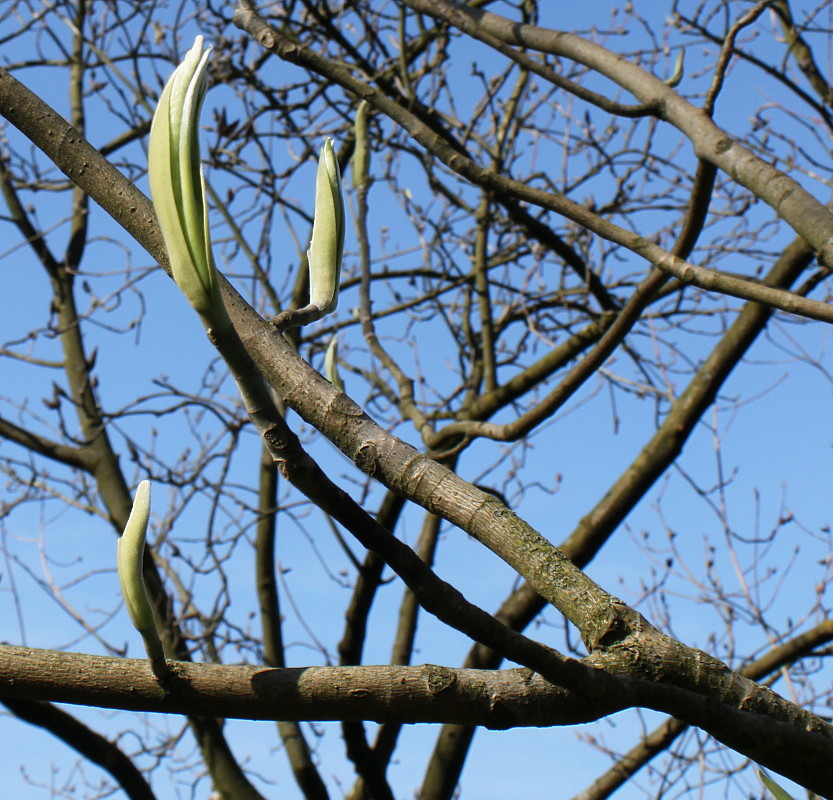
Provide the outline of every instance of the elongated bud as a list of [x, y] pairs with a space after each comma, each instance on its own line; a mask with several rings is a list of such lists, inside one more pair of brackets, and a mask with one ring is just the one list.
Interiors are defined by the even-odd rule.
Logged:
[[272, 319], [272, 324], [282, 331], [311, 323], [332, 312], [337, 307], [345, 229], [345, 215], [340, 170], [331, 140], [327, 138], [320, 152], [316, 178], [315, 209], [312, 236], [307, 254], [309, 268], [310, 302], [302, 308], [285, 310]]
[[206, 69], [210, 48], [203, 49], [203, 37], [197, 36], [194, 45], [169, 79], [160, 98], [152, 123], [149, 144], [148, 168], [151, 193], [170, 260], [174, 280], [208, 327], [220, 330], [227, 328], [230, 322], [220, 295], [218, 277], [212, 254], [208, 223], [208, 210], [199, 150], [198, 129], [199, 117], [207, 86]]
[[352, 161], [352, 174], [353, 186], [358, 192], [366, 188], [369, 171], [370, 154], [368, 145], [367, 120], [369, 106], [366, 101], [362, 101], [358, 107], [354, 123], [355, 137], [355, 146]]
[[331, 339], [326, 350], [324, 363], [325, 373], [328, 379], [338, 391], [344, 392], [345, 388], [342, 380], [338, 372], [337, 358], [338, 342], [338, 335], [336, 334]]
[[757, 772], [759, 778], [764, 785], [771, 793], [774, 799], [775, 800], [793, 800], [793, 797], [789, 794], [779, 785], [777, 783], [767, 776], [759, 769]]
[[152, 609], [148, 600], [143, 577], [143, 561], [146, 535], [150, 511], [150, 482], [146, 480], [141, 482], [137, 488], [132, 509], [123, 533], [117, 543], [117, 559], [118, 573], [126, 608], [133, 624], [142, 637], [155, 674], [159, 677], [160, 664], [163, 674], [165, 661], [162, 644], [157, 631]]
[[684, 50], [681, 48], [676, 60], [674, 70], [671, 76], [663, 81], [667, 85], [672, 88], [676, 88], [680, 83], [684, 75]]
[[337, 307], [345, 228], [345, 217], [340, 170], [331, 140], [327, 139], [321, 150], [316, 179], [315, 212], [311, 242], [308, 252], [310, 283], [310, 305], [316, 308], [322, 315], [332, 312]]

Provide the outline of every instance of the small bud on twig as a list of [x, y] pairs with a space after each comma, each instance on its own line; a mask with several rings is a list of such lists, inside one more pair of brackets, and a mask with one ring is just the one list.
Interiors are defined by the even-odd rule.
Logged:
[[147, 597], [143, 574], [143, 564], [146, 534], [150, 511], [150, 482], [146, 480], [141, 482], [137, 488], [132, 509], [123, 533], [117, 543], [117, 559], [118, 573], [126, 608], [133, 624], [142, 637], [154, 675], [163, 683], [167, 683], [173, 674], [166, 662], [161, 641], [157, 629], [152, 609]]

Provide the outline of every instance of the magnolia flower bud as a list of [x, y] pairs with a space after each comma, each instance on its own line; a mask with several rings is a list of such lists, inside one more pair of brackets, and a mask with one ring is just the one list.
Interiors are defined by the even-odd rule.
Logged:
[[324, 363], [325, 373], [328, 379], [338, 391], [344, 392], [345, 388], [338, 371], [337, 357], [338, 345], [338, 336], [336, 333], [331, 339], [326, 350]]
[[778, 784], [766, 775], [759, 769], [757, 772], [759, 778], [764, 785], [771, 793], [774, 799], [775, 800], [793, 800], [793, 797], [789, 794]]
[[150, 511], [150, 482], [146, 480], [141, 482], [137, 488], [132, 509], [123, 533], [117, 543], [117, 559], [118, 573], [126, 608], [133, 624], [142, 637], [149, 657], [156, 673], [156, 668], [160, 663], [164, 666], [164, 657], [162, 645], [156, 627], [153, 612], [147, 597], [143, 575], [143, 558]]
[[192, 306], [202, 316], [206, 326], [219, 330], [229, 327], [230, 322], [220, 295], [218, 277], [211, 249], [204, 181], [199, 155], [198, 120], [206, 89], [206, 67], [210, 48], [203, 50], [203, 37], [197, 36], [194, 45], [169, 79], [160, 98], [152, 123], [149, 145], [148, 170], [152, 197], [168, 253], [174, 279]]
[[333, 311], [337, 304], [345, 230], [345, 215], [339, 166], [331, 141], [327, 138], [321, 150], [316, 179], [315, 213], [311, 241], [308, 253], [310, 284], [310, 305], [323, 315]]
[[676, 60], [673, 72], [671, 76], [663, 81], [667, 85], [672, 88], [676, 88], [682, 81], [684, 74], [684, 59], [685, 51], [681, 49]]
[[358, 107], [354, 123], [355, 139], [355, 146], [352, 161], [352, 176], [354, 188], [358, 191], [366, 190], [369, 170], [370, 154], [368, 143], [367, 120], [369, 108], [367, 101], [362, 101]]

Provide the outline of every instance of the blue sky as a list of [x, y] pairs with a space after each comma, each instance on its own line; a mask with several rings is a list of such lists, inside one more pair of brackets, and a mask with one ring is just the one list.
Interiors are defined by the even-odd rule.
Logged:
[[[814, 605], [815, 586], [829, 577], [829, 492], [831, 469], [830, 379], [823, 370], [795, 358], [800, 348], [829, 369], [829, 330], [821, 323], [800, 324], [780, 315], [728, 382], [715, 409], [706, 414], [680, 460], [657, 485], [587, 571], [602, 587], [636, 603], [645, 584], [663, 576], [673, 533], [675, 565], [665, 578], [674, 613], [671, 632], [687, 643], [723, 655], [734, 647], [743, 655], [768, 645], [758, 626], [738, 622], [732, 642], [723, 635], [723, 609], [714, 599], [714, 585], [690, 583], [707, 559], [717, 559], [716, 580], [741, 598], [763, 547], [722, 537], [721, 522], [745, 537], [770, 530], [787, 509], [797, 520], [784, 526], [765, 556], [779, 571], [762, 582], [761, 596], [773, 595], [769, 620], [776, 629]], [[53, 576], [60, 585], [82, 570], [95, 574], [80, 586], [66, 585], [67, 602], [104, 622], [119, 606], [114, 539], [106, 524], [49, 502], [21, 510], [0, 528], [8, 556], [0, 585], [1, 640], [97, 653], [103, 649], [94, 637], [82, 635], [37, 583]], [[214, 355], [199, 323], [173, 285], [97, 207], [91, 217], [99, 238], [87, 259], [99, 298], [129, 269], [139, 280], [136, 293], [127, 292], [112, 317], [124, 326], [148, 304], [140, 327], [125, 336], [102, 328], [88, 332], [97, 347], [104, 407], [117, 409], [166, 375], [184, 390], [199, 393], [203, 366]], [[650, 401], [619, 392], [615, 397], [619, 424], [614, 428], [607, 391], [592, 382], [525, 452], [526, 469], [542, 486], [529, 489], [515, 509], [555, 543], [565, 538], [639, 451], [656, 426]], [[606, 757], [577, 740], [579, 736], [602, 738], [612, 746], [628, 747], [646, 718], [649, 729], [659, 717], [634, 712], [579, 730], [479, 732], [462, 782], [462, 797], [486, 800], [516, 795], [570, 797], [608, 764]], [[348, 591], [338, 575], [348, 564], [320, 515], [283, 522], [280, 546], [285, 585], [303, 615], [286, 606], [288, 657], [294, 666], [324, 662], [316, 638], [332, 653]], [[7, 744], [0, 759], [8, 790], [24, 800], [51, 796], [47, 786], [81, 782], [72, 753], [35, 729], [0, 717], [0, 733]], [[455, 582], [469, 599], [493, 610], [514, 583], [512, 571], [458, 530], [445, 530], [437, 565], [439, 574]], [[30, 319], [43, 320], [46, 280], [26, 249], [0, 243], [0, 279], [6, 288], [0, 303], [0, 340], [13, 339]], [[262, 784], [268, 795], [292, 796], [274, 728], [268, 723], [230, 722], [234, 745], [255, 771], [278, 781], [278, 787]], [[778, 89], [752, 80], [730, 81], [715, 118], [730, 132], [746, 130], [748, 117]], [[390, 776], [403, 798], [414, 791], [437, 728], [421, 726], [407, 730]], [[144, 416], [119, 423], [166, 461], [180, 452], [191, 421], [180, 415], [150, 423]], [[469, 647], [464, 638], [423, 617], [414, 662], [459, 663]], [[384, 662], [388, 657], [390, 622], [396, 616], [401, 588], [393, 583], [383, 589], [384, 602], [375, 610], [367, 660]], [[351, 775], [335, 725], [322, 725], [321, 756], [330, 786], [349, 786]], [[378, 185], [371, 196], [374, 226], [390, 225], [390, 250], [417, 248], [411, 230], [397, 224], [397, 214]], [[358, 471], [291, 417], [331, 476], [348, 489], [357, 485]], [[232, 614], [241, 625], [254, 605], [250, 564], [242, 557], [233, 561], [228, 576], [234, 586]], [[17, 76], [60, 110], [66, 109], [66, 80], [53, 70], [21, 70]], [[605, 25], [592, 4], [553, 4], [553, 24], [571, 30]], [[3, 360], [4, 380], [9, 388], [25, 383], [33, 405], [49, 390], [50, 376], [36, 378], [27, 366]], [[730, 503], [724, 520], [699, 499], [691, 481], [707, 490], [717, 482], [717, 464], [730, 480]], [[207, 503], [194, 503], [175, 525], [197, 554], [203, 542]], [[502, 448], [485, 444], [473, 447], [461, 460], [461, 475], [481, 479], [484, 464], [498, 460]], [[109, 641], [129, 644], [129, 655], [141, 655], [140, 643], [121, 609], [101, 630]], [[56, 226], [47, 241], [58, 248], [67, 235], [64, 200], [57, 198], [54, 207], [38, 207], [39, 218]], [[242, 454], [234, 463], [240, 482], [253, 481], [257, 442], [246, 434]], [[85, 709], [77, 712], [97, 728], [114, 734], [123, 728], [123, 715]], [[709, 73], [691, 47], [682, 92], [701, 88]], [[565, 633], [552, 612], [532, 633], [561, 648]], [[285, 228], [275, 235], [275, 260], [291, 261], [296, 246]], [[109, 116], [106, 125], [92, 125], [89, 138], [97, 145], [120, 133]], [[174, 732], [183, 724], [178, 718], [146, 717], [141, 724]], [[420, 515], [409, 514], [399, 535], [413, 543], [419, 530]], [[344, 335], [344, 352], [361, 350], [360, 332], [354, 327]], [[632, 40], [612, 38], [609, 45], [624, 52], [640, 40], [636, 30]], [[669, 7], [668, 3], [636, 3], [646, 17]], [[637, 783], [616, 795], [623, 800], [647, 796]], [[308, 207], [312, 196], [299, 182], [289, 189]], [[37, 356], [54, 356], [55, 343], [38, 342]], [[204, 119], [222, 96], [219, 89], [207, 97]], [[826, 200], [827, 188], [806, 178], [807, 187]], [[160, 798], [182, 796], [171, 787], [155, 786]], [[33, 565], [31, 575], [11, 563], [11, 555]], [[647, 608], [646, 613], [661, 624], [665, 608]], [[348, 314], [356, 295], [344, 297], [339, 313]], [[12, 62], [24, 56], [7, 47], [1, 57]], [[669, 379], [676, 393], [683, 390], [685, 378]], [[692, 353], [700, 358], [709, 350], [702, 341]], [[692, 155], [684, 145], [678, 158], [684, 164]], [[642, 268], [634, 256], [622, 271]], [[203, 781], [195, 796], [208, 797], [208, 785]], [[644, 553], [647, 547], [653, 553], [655, 576]], [[770, 247], [790, 241], [785, 230]], [[414, 434], [403, 427], [397, 433], [415, 442]], [[94, 768], [83, 766], [84, 774], [97, 781]], [[15, 605], [11, 579], [23, 600]], [[801, 546], [792, 571], [783, 571]], [[155, 507], [166, 508], [164, 488]], [[232, 508], [219, 524], [233, 523]], [[679, 138], [668, 134], [669, 152]]]

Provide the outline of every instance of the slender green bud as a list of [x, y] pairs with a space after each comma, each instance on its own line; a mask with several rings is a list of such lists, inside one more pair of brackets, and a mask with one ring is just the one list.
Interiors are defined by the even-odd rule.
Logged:
[[150, 511], [150, 482], [146, 480], [141, 482], [137, 488], [132, 509], [123, 533], [118, 541], [117, 550], [117, 558], [118, 572], [123, 595], [128, 613], [134, 626], [141, 635], [152, 664], [164, 663], [163, 648], [157, 631], [152, 609], [147, 597], [143, 575], [143, 562], [146, 534]]
[[328, 379], [336, 389], [344, 393], [345, 389], [344, 384], [338, 372], [337, 358], [338, 340], [338, 336], [336, 333], [331, 339], [326, 350], [324, 363], [325, 373]]
[[337, 307], [345, 228], [345, 217], [340, 170], [331, 140], [327, 139], [321, 150], [316, 179], [315, 213], [311, 241], [308, 253], [310, 284], [310, 305], [318, 310], [322, 315], [332, 312]]
[[767, 776], [761, 771], [761, 770], [757, 770], [759, 778], [764, 785], [771, 793], [774, 799], [775, 800], [793, 800], [793, 797], [788, 793], [774, 781]]
[[355, 139], [355, 145], [352, 160], [352, 173], [353, 187], [358, 191], [366, 189], [369, 171], [370, 153], [368, 144], [367, 121], [369, 106], [366, 101], [362, 101], [358, 107], [354, 123]]
[[197, 36], [194, 45], [169, 79], [160, 98], [152, 123], [149, 145], [148, 169], [151, 193], [168, 253], [174, 279], [192, 306], [202, 317], [208, 327], [220, 330], [229, 327], [230, 322], [220, 295], [218, 277], [212, 254], [208, 223], [208, 211], [199, 151], [198, 126], [200, 112], [207, 86], [206, 69], [210, 48], [203, 49], [203, 37]]
[[676, 88], [680, 83], [684, 75], [684, 50], [680, 48], [675, 64], [674, 70], [671, 76], [663, 81], [665, 84], [672, 88]]

